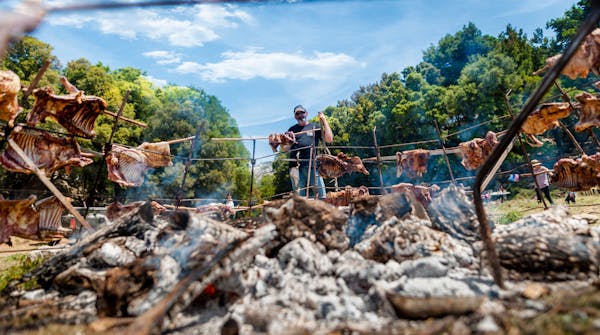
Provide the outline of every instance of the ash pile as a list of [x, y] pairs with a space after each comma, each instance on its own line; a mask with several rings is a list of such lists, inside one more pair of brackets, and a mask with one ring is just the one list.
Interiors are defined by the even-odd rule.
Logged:
[[[9, 286], [1, 295], [0, 332], [8, 333], [55, 324], [81, 326], [86, 333], [118, 332], [122, 334], [329, 334], [506, 333], [510, 331], [502, 320], [508, 312], [530, 317], [550, 308], [534, 300], [554, 285], [587, 287], [598, 280], [600, 257], [600, 230], [593, 218], [571, 216], [562, 206], [493, 229], [493, 237], [507, 283], [503, 290], [496, 286], [485, 263], [484, 246], [479, 239], [478, 224], [472, 203], [462, 190], [450, 186], [425, 205], [408, 192], [358, 198], [348, 207], [339, 208], [320, 201], [294, 197], [265, 204], [262, 217], [255, 228], [236, 228], [235, 222], [220, 222], [192, 212], [166, 211], [147, 202], [134, 203], [115, 214], [118, 218], [98, 231], [83, 237], [70, 248], [49, 258], [43, 265]], [[28, 291], [17, 288], [27, 279], [36, 279], [41, 288]]]

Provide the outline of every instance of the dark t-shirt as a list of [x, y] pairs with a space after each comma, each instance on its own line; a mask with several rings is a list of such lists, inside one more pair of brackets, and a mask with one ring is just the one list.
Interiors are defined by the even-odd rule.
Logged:
[[[313, 143], [314, 139], [315, 148], [319, 143], [321, 139], [321, 130], [316, 130], [318, 131], [296, 135], [296, 142], [298, 143], [292, 145], [290, 149], [290, 159], [296, 159], [296, 157], [300, 159], [300, 166], [309, 166], [310, 151], [310, 147]], [[310, 123], [305, 126], [301, 126], [297, 124], [295, 124], [287, 130], [295, 133], [308, 130], [320, 128], [317, 125]], [[290, 161], [289, 167], [294, 167], [298, 164], [294, 161]], [[313, 159], [316, 155], [313, 151]], [[296, 151], [299, 148], [304, 148]]]

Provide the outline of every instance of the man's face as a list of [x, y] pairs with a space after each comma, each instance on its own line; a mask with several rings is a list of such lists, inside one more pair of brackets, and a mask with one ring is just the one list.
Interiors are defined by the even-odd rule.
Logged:
[[307, 113], [306, 111], [301, 109], [298, 109], [294, 111], [294, 116], [298, 123], [301, 123], [306, 122]]

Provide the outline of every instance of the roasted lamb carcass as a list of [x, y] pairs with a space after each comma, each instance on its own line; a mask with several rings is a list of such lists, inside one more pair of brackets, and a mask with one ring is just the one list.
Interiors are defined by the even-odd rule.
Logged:
[[489, 130], [484, 139], [476, 138], [470, 141], [460, 143], [458, 146], [463, 158], [461, 163], [466, 169], [471, 170], [477, 169], [487, 158], [490, 155], [494, 148], [499, 143], [495, 134]]
[[106, 160], [108, 172], [108, 179], [124, 187], [139, 186], [143, 183], [145, 174], [149, 168], [146, 162], [146, 157], [142, 151], [136, 148], [129, 148], [119, 145], [113, 145], [112, 148], [106, 156]]
[[593, 187], [600, 185], [600, 153], [589, 156], [585, 155], [577, 159], [563, 158], [557, 161], [553, 168], [554, 172], [551, 178], [551, 183], [557, 187], [573, 191], [583, 191], [591, 189]]
[[317, 156], [317, 167], [320, 175], [324, 178], [337, 178], [345, 174], [353, 172], [359, 172], [369, 176], [369, 173], [364, 166], [361, 159], [356, 156], [348, 156], [342, 152], [340, 152], [335, 156], [327, 154], [322, 154]]
[[[65, 208], [61, 202], [54, 196], [53, 196], [37, 201], [34, 205], [35, 209], [39, 212], [39, 218], [38, 225], [40, 234], [42, 238], [48, 238], [60, 235], [64, 236], [72, 232], [71, 229], [64, 228], [61, 224], [61, 217], [65, 210]], [[70, 197], [65, 199], [70, 203], [72, 203]]]
[[343, 190], [335, 192], [328, 192], [324, 201], [332, 205], [337, 206], [349, 206], [352, 200], [356, 199], [362, 196], [369, 195], [369, 189], [365, 186], [355, 187], [345, 186], [347, 187]]
[[576, 131], [580, 132], [585, 130], [591, 127], [600, 127], [600, 100], [595, 96], [591, 94], [586, 92], [582, 92], [575, 97], [581, 104], [581, 113], [578, 121], [574, 127]]
[[0, 120], [7, 121], [12, 127], [15, 119], [21, 110], [18, 103], [18, 93], [21, 89], [20, 79], [15, 73], [9, 70], [0, 71]]
[[212, 216], [217, 215], [218, 219], [225, 220], [234, 214], [234, 209], [229, 206], [225, 204], [219, 203], [212, 203], [208, 204], [201, 205], [196, 207], [195, 212], [203, 215]]
[[6, 243], [11, 245], [10, 236], [15, 236], [28, 239], [37, 240], [43, 240], [65, 235], [69, 233], [70, 229], [65, 229], [60, 226], [60, 218], [64, 208], [60, 202], [54, 197], [47, 198], [36, 202], [37, 199], [35, 195], [31, 195], [27, 199], [15, 200], [0, 200], [0, 239], [0, 243]]
[[149, 167], [154, 168], [172, 166], [173, 164], [171, 160], [170, 147], [168, 142], [161, 142], [149, 143], [145, 142], [137, 147], [146, 157], [146, 163]]
[[[600, 64], [600, 29], [597, 28], [584, 38], [585, 39], [576, 52], [569, 61], [562, 71], [562, 73], [572, 79], [581, 78], [586, 78], [591, 70], [596, 75], [600, 74], [598, 71], [598, 67]], [[544, 67], [534, 72], [534, 76], [542, 73], [556, 64], [562, 55], [558, 54], [548, 58]]]
[[[78, 143], [71, 137], [63, 138], [57, 137], [43, 130], [30, 129], [17, 126], [10, 134], [9, 138], [13, 140], [25, 153], [34, 163], [34, 164], [48, 176], [58, 169], [67, 166], [77, 166], [82, 167], [93, 162], [92, 160], [83, 156], [80, 150]], [[0, 156], [0, 165], [9, 171], [29, 174], [33, 172], [9, 144]]]
[[268, 138], [269, 144], [274, 152], [278, 152], [276, 151], [280, 145], [283, 151], [287, 151], [292, 144], [296, 143], [295, 134], [289, 131], [282, 134], [270, 134]]
[[436, 184], [430, 187], [419, 185], [414, 185], [410, 183], [400, 183], [391, 186], [391, 190], [393, 193], [398, 192], [405, 193], [410, 192], [416, 199], [420, 203], [425, 207], [426, 207], [431, 203], [432, 199], [431, 191], [438, 192], [439, 188]]
[[572, 111], [571, 105], [567, 102], [557, 102], [553, 103], [543, 103], [540, 107], [530, 114], [520, 129], [526, 134], [533, 135], [540, 135], [544, 133], [548, 130], [559, 126], [558, 120], [569, 116]]
[[103, 99], [95, 96], [87, 96], [81, 91], [67, 95], [55, 95], [50, 88], [42, 88], [34, 91], [35, 103], [32, 109], [27, 116], [27, 125], [34, 126], [39, 122], [43, 122], [48, 117], [55, 119], [58, 123], [70, 132], [71, 134], [87, 138], [91, 138], [96, 135], [93, 129], [96, 118], [106, 110], [107, 104]]
[[408, 177], [413, 178], [422, 177], [423, 174], [427, 172], [428, 160], [430, 156], [430, 152], [428, 150], [420, 149], [416, 149], [403, 152], [396, 152], [397, 160], [397, 177], [401, 176], [404, 171]]
[[[142, 206], [147, 202], [144, 201], [139, 201], [124, 205], [118, 202], [114, 202], [108, 205], [106, 209], [106, 218], [112, 222], [127, 214], [136, 209]], [[157, 216], [168, 210], [165, 207], [155, 201], [151, 201], [152, 215]]]

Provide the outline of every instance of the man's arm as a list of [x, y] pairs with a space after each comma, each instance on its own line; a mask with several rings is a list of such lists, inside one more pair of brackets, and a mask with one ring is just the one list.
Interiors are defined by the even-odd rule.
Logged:
[[318, 112], [318, 116], [321, 124], [322, 130], [322, 134], [324, 142], [329, 143], [333, 142], [333, 133], [323, 112]]

